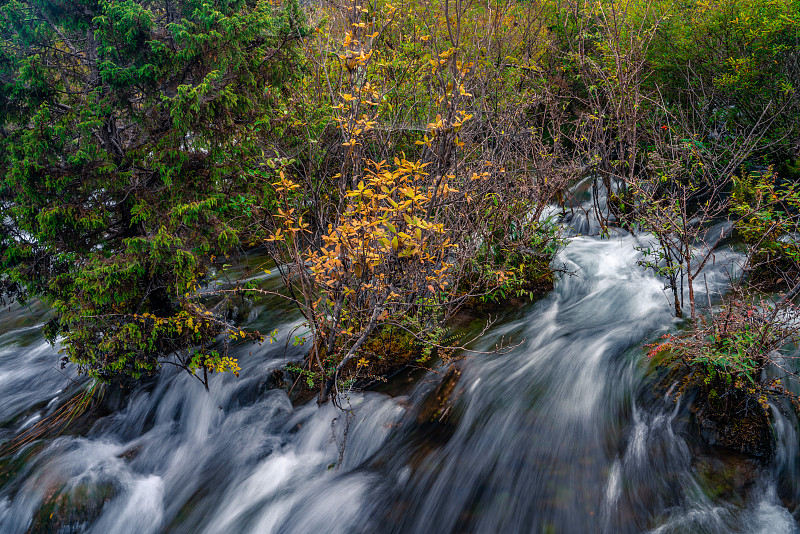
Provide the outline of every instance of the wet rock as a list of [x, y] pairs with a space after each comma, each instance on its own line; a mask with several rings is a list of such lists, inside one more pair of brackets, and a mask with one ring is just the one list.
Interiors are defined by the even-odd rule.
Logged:
[[729, 449], [714, 448], [707, 453], [698, 454], [694, 459], [693, 466], [697, 474], [698, 481], [706, 495], [713, 500], [717, 501], [721, 500], [743, 504], [749, 491], [758, 479], [760, 471], [760, 465], [758, 461], [743, 454]]
[[244, 324], [250, 322], [258, 317], [258, 310], [255, 308], [253, 299], [246, 297], [237, 297], [224, 302], [222, 307], [219, 312], [226, 320], [231, 321], [237, 324]]
[[129, 448], [122, 453], [117, 456], [127, 461], [130, 461], [136, 458], [140, 454], [143, 449], [144, 448], [140, 445]]
[[701, 439], [712, 446], [724, 447], [767, 462], [773, 455], [775, 443], [769, 418], [765, 413], [753, 412], [745, 415], [733, 416], [721, 416], [700, 411], [695, 415], [695, 421]]
[[457, 397], [454, 395], [461, 373], [455, 366], [451, 366], [444, 376], [442, 380], [436, 388], [423, 403], [420, 407], [417, 418], [417, 423], [422, 424], [436, 422], [445, 422], [448, 417]]
[[290, 376], [284, 369], [274, 369], [266, 378], [263, 384], [264, 391], [272, 389], [286, 389], [291, 385]]
[[75, 534], [88, 531], [89, 527], [100, 515], [104, 506], [117, 494], [118, 490], [115, 486], [109, 483], [103, 483], [97, 484], [87, 483], [78, 485], [70, 489], [61, 488], [49, 493], [41, 507], [34, 516], [32, 523], [26, 534]]

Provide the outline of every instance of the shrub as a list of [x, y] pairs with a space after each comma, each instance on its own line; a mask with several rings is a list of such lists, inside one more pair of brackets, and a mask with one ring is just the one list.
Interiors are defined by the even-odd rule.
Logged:
[[658, 362], [670, 371], [666, 376], [665, 383], [678, 378], [677, 386], [672, 393], [677, 397], [696, 394], [693, 403], [696, 420], [701, 426], [713, 431], [718, 443], [762, 456], [771, 449], [771, 434], [769, 430], [771, 415], [770, 402], [774, 401], [779, 407], [786, 397], [797, 405], [797, 396], [790, 391], [788, 382], [795, 377], [795, 366], [791, 355], [800, 336], [800, 314], [795, 306], [784, 299], [773, 302], [762, 300], [757, 302], [740, 295], [727, 298], [719, 311], [708, 318], [702, 318], [697, 327], [683, 334], [666, 334], [662, 341], [649, 345], [649, 358], [658, 357]]

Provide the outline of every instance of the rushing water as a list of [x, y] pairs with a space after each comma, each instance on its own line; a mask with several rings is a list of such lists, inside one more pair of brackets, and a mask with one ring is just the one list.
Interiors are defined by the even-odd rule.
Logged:
[[[449, 396], [447, 417], [430, 416], [441, 374], [429, 373], [404, 388], [402, 397], [372, 391], [343, 399], [346, 411], [313, 402], [294, 408], [283, 390], [268, 388], [267, 376], [297, 354], [280, 344], [238, 347], [242, 377], [214, 376], [208, 392], [192, 377], [167, 367], [157, 380], [120, 398], [110, 412], [68, 435], [36, 441], [0, 464], [0, 532], [187, 533], [515, 533], [740, 532], [773, 534], [797, 532], [797, 440], [795, 424], [776, 411], [778, 450], [770, 467], [735, 454], [701, 447], [689, 436], [686, 407], [654, 394], [643, 358], [642, 344], [677, 326], [661, 283], [637, 265], [640, 241], [632, 235], [574, 238], [557, 259], [573, 274], [563, 276], [552, 293], [535, 304], [505, 310], [478, 348], [487, 349], [501, 342], [522, 343], [508, 354], [472, 355], [459, 364], [462, 372]], [[23, 323], [25, 310], [2, 311], [0, 337], [0, 439], [6, 439], [35, 423], [75, 390], [73, 369], [58, 370], [56, 350], [39, 340], [35, 326]], [[721, 252], [703, 280], [713, 294], [725, 289], [736, 254]], [[268, 302], [255, 326], [288, 332], [295, 318]]]

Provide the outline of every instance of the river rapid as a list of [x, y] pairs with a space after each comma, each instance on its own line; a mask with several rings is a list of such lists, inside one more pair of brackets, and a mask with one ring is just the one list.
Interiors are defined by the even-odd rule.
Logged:
[[[776, 410], [777, 453], [769, 465], [699, 443], [690, 432], [688, 408], [655, 389], [642, 345], [678, 327], [662, 283], [638, 265], [643, 237], [620, 233], [608, 237], [575, 235], [555, 261], [567, 270], [550, 294], [535, 303], [505, 308], [475, 349], [486, 350], [501, 342], [522, 343], [508, 354], [471, 355], [459, 363], [461, 374], [440, 388], [444, 372], [403, 376], [382, 391], [354, 393], [341, 400], [346, 411], [313, 402], [293, 407], [283, 389], [269, 389], [268, 376], [301, 353], [282, 342], [233, 348], [242, 368], [241, 377], [213, 376], [207, 393], [195, 378], [167, 366], [155, 381], [118, 397], [105, 399], [106, 410], [64, 435], [36, 441], [0, 462], [0, 532], [5, 533], [365, 533], [750, 533], [777, 534], [798, 532], [797, 424]], [[43, 311], [14, 308], [0, 313], [0, 440], [7, 440], [44, 417], [76, 390], [74, 369], [59, 370], [57, 350], [41, 340], [38, 330]], [[707, 270], [697, 301], [724, 291], [740, 257], [722, 249]], [[283, 304], [264, 302], [250, 326], [287, 333], [298, 320]], [[431, 414], [438, 397], [445, 397], [446, 413]], [[593, 228], [576, 216], [573, 227], [587, 234]]]

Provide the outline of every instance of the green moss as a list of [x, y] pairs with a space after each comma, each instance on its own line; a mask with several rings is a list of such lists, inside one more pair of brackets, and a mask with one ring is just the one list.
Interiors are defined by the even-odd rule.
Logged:
[[101, 513], [103, 508], [118, 492], [118, 488], [110, 483], [102, 483], [96, 484], [86, 483], [67, 490], [64, 486], [51, 492], [35, 515], [28, 533], [33, 534], [49, 534], [54, 532], [71, 531], [83, 524], [95, 520]]
[[[757, 396], [752, 388], [736, 383], [728, 384], [718, 375], [706, 385], [698, 386], [694, 404], [694, 418], [702, 433], [710, 443], [725, 447], [758, 458], [770, 458], [774, 445], [774, 437], [772, 431], [770, 413]], [[719, 391], [724, 391], [724, 395], [720, 395]]]
[[704, 494], [710, 499], [717, 502], [722, 501], [743, 504], [746, 500], [748, 490], [757, 478], [760, 466], [758, 462], [744, 455], [720, 449], [714, 449], [712, 454], [707, 455], [701, 453], [695, 462], [694, 467], [699, 485]]

